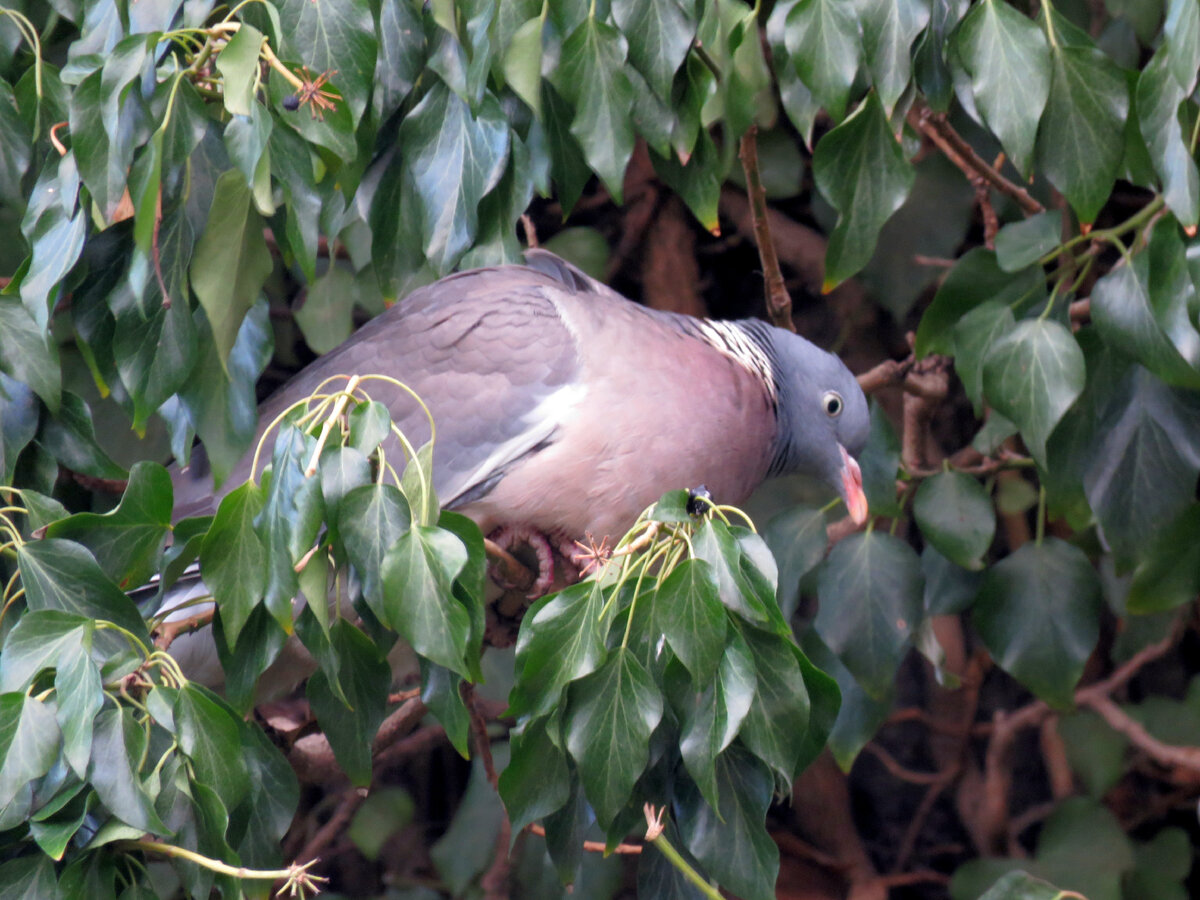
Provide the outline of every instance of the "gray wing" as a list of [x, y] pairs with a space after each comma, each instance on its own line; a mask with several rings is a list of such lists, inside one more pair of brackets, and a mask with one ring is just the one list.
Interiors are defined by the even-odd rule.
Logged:
[[[430, 408], [437, 428], [434, 455], [435, 486], [443, 506], [461, 505], [485, 495], [511, 465], [553, 442], [561, 411], [578, 399], [579, 356], [574, 338], [562, 320], [554, 298], [602, 287], [565, 263], [558, 272], [512, 265], [460, 273], [418, 290], [364, 326], [347, 341], [300, 372], [259, 408], [260, 432], [283, 409], [313, 392], [326, 379], [337, 374], [386, 374], [410, 386]], [[371, 396], [389, 406], [393, 419], [417, 448], [428, 440], [429, 430], [425, 415], [407, 393], [376, 380], [362, 386]], [[176, 474], [176, 517], [212, 513], [216, 503], [210, 479], [202, 464]], [[250, 474], [252, 451], [241, 462], [227, 481], [228, 489], [242, 483]], [[403, 453], [394, 437], [384, 444], [388, 457], [398, 468]]]

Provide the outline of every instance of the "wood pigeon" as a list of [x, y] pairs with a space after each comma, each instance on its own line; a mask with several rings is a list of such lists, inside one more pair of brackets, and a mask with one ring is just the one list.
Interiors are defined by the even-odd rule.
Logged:
[[[260, 433], [277, 414], [336, 374], [383, 373], [408, 385], [427, 403], [435, 421], [434, 474], [439, 501], [474, 518], [486, 535], [502, 526], [523, 526], [563, 540], [622, 535], [644, 509], [668, 490], [706, 485], [717, 503], [739, 503], [768, 476], [804, 473], [820, 478], [841, 496], [855, 522], [864, 522], [868, 511], [856, 457], [866, 443], [869, 425], [868, 404], [854, 376], [836, 356], [791, 333], [758, 320], [714, 321], [649, 309], [630, 301], [547, 251], [531, 250], [526, 265], [506, 265], [460, 272], [418, 290], [368, 323], [344, 343], [307, 367], [260, 407]], [[176, 517], [213, 513], [218, 499], [201, 459], [175, 475]], [[389, 407], [393, 419], [417, 447], [429, 438], [426, 415], [406, 392], [372, 381], [369, 393]], [[253, 455], [247, 454], [226, 483], [231, 489], [249, 477]], [[404, 458], [394, 436], [383, 446], [390, 459]]]

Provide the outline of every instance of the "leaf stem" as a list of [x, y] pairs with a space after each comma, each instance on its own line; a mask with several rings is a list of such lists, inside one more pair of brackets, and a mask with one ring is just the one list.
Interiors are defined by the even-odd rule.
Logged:
[[1041, 546], [1044, 537], [1046, 510], [1046, 493], [1044, 485], [1039, 485], [1039, 491], [1036, 527], [1035, 542], [1037, 546]]
[[310, 890], [315, 893], [327, 879], [311, 874], [308, 870], [320, 860], [314, 859], [302, 864], [294, 864], [283, 869], [253, 869], [241, 866], [234, 866], [184, 848], [149, 839], [117, 842], [122, 847], [185, 860], [217, 873], [241, 879], [266, 880], [273, 881], [283, 879], [286, 883], [279, 893], [282, 897], [285, 890], [291, 892], [291, 896], [305, 897]]
[[663, 854], [674, 867], [706, 897], [712, 900], [723, 900], [722, 896], [719, 891], [715, 888], [688, 863], [663, 834], [659, 834], [651, 840], [651, 844]]

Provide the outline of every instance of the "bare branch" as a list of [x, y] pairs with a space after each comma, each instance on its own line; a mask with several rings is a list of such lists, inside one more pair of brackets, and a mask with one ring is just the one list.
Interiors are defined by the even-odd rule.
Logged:
[[795, 325], [792, 319], [791, 299], [785, 287], [768, 221], [765, 190], [762, 184], [757, 157], [756, 126], [752, 126], [741, 139], [739, 147], [739, 156], [745, 172], [747, 188], [753, 220], [755, 237], [764, 271], [765, 291], [768, 316], [774, 325], [795, 332]]

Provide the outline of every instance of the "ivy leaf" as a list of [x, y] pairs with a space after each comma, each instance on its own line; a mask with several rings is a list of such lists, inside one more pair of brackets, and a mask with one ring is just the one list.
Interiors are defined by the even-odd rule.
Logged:
[[537, 719], [514, 731], [511, 738], [511, 755], [509, 764], [499, 776], [499, 791], [507, 809], [514, 829], [520, 830], [530, 823], [548, 816], [565, 805], [570, 795], [570, 776], [565, 755], [548, 736], [545, 719]]
[[863, 56], [885, 111], [890, 116], [910, 81], [912, 66], [911, 45], [930, 20], [930, 8], [919, 0], [872, 0], [860, 11], [863, 33]]
[[450, 586], [467, 561], [467, 550], [457, 536], [443, 529], [417, 525], [400, 535], [384, 556], [381, 565], [383, 585], [385, 622], [407, 640], [420, 655], [464, 676], [471, 674], [464, 658], [472, 625], [467, 610], [452, 594]]
[[0, 695], [0, 808], [7, 806], [28, 783], [46, 774], [56, 758], [60, 741], [60, 731], [53, 711], [46, 705], [33, 697], [18, 692]]
[[387, 552], [411, 526], [411, 514], [408, 504], [398, 489], [392, 485], [371, 483], [353, 489], [344, 496], [338, 506], [338, 529], [350, 560], [361, 579], [364, 599], [378, 617], [385, 618], [382, 562]]
[[919, 558], [906, 543], [892, 536], [873, 531], [854, 535], [836, 544], [818, 572], [818, 596], [821, 606], [813, 624], [824, 643], [837, 655], [870, 696], [880, 698], [892, 690], [896, 669], [907, 650], [922, 614], [922, 576]]
[[1024, 177], [1030, 174], [1038, 123], [1049, 97], [1052, 78], [1052, 61], [1045, 35], [1032, 21], [1002, 0], [984, 0], [963, 19], [955, 38], [960, 58], [968, 69], [975, 101], [988, 127], [995, 133], [1017, 169]]
[[1030, 266], [1057, 248], [1061, 241], [1062, 229], [1062, 212], [1058, 210], [1049, 210], [1016, 222], [1007, 224], [1000, 229], [995, 238], [996, 261], [1004, 272], [1015, 273]]
[[48, 341], [47, 336], [38, 326], [24, 306], [13, 298], [0, 296], [0, 370], [15, 380], [30, 386], [52, 412], [58, 411], [61, 395], [61, 374], [56, 343]]
[[850, 90], [858, 70], [862, 52], [859, 22], [851, 8], [838, 0], [799, 0], [787, 15], [784, 37], [788, 53], [801, 79], [821, 106], [838, 122], [844, 118], [850, 95]]
[[1011, 274], [1001, 268], [996, 251], [976, 247], [962, 256], [948, 274], [921, 319], [916, 335], [915, 354], [919, 359], [933, 353], [954, 354], [954, 326], [964, 316], [976, 307], [989, 301], [1011, 307], [1022, 301], [1031, 301], [1034, 305], [1046, 297], [1045, 276], [1041, 267], [1032, 265]]
[[160, 819], [142, 783], [138, 769], [147, 738], [141, 726], [134, 721], [131, 707], [103, 709], [95, 719], [94, 735], [88, 779], [104, 806], [124, 823], [154, 834], [167, 834], [172, 832]]
[[202, 687], [189, 683], [178, 689], [173, 708], [173, 718], [180, 747], [191, 762], [197, 779], [215, 792], [227, 809], [234, 809], [249, 791], [251, 785], [241, 752], [238, 715], [221, 700]]
[[280, 20], [289, 23], [279, 36], [282, 57], [302, 61], [315, 76], [320, 73], [330, 73], [330, 82], [340, 94], [351, 113], [349, 131], [353, 132], [363, 114], [374, 81], [378, 44], [371, 4], [365, 0], [282, 0], [277, 4]]
[[[1128, 86], [1124, 74], [1105, 54], [1090, 44], [1070, 47], [1061, 37], [1051, 43], [1052, 74], [1049, 94], [1037, 137], [1037, 163], [1049, 181], [1065, 195], [1082, 223], [1092, 223], [1109, 196], [1124, 156], [1124, 126], [1129, 110]], [[1043, 7], [1042, 18], [1053, 31], [1061, 33], [1074, 28], [1049, 7]]]
[[1040, 543], [1029, 542], [993, 566], [985, 574], [972, 613], [975, 627], [998, 665], [1040, 697], [1055, 707], [1068, 708], [1073, 702], [1073, 692], [1099, 636], [1099, 618], [1102, 607], [1099, 579], [1083, 551], [1057, 538], [1047, 537]]
[[633, 91], [624, 69], [628, 49], [625, 37], [615, 28], [589, 15], [570, 35], [563, 44], [560, 64], [552, 76], [555, 89], [575, 108], [569, 131], [578, 141], [591, 168], [600, 176], [615, 202], [621, 203], [625, 169], [633, 152], [634, 134], [630, 116], [633, 105]]
[[656, 624], [661, 627], [669, 645], [692, 675], [693, 684], [699, 689], [714, 678], [724, 649], [726, 628], [726, 612], [720, 601], [715, 579], [708, 563], [701, 559], [689, 559], [677, 565], [663, 581], [655, 597]]
[[[13, 484], [15, 470], [19, 456], [36, 434], [39, 416], [39, 405], [34, 393], [27, 384], [20, 382], [0, 373], [0, 483]], [[0, 359], [4, 354], [4, 349], [0, 346]]]
[[1171, 63], [1167, 47], [1161, 47], [1139, 75], [1136, 92], [1136, 109], [1142, 136], [1155, 170], [1159, 176], [1167, 205], [1184, 226], [1195, 226], [1200, 219], [1200, 172], [1190, 152], [1188, 142], [1178, 118], [1179, 107], [1187, 96], [1171, 71]]
[[995, 533], [996, 517], [987, 493], [975, 478], [962, 473], [945, 471], [925, 480], [917, 490], [913, 503], [913, 514], [924, 537], [946, 557], [963, 568], [975, 570], [982, 568], [982, 558], [990, 546]]
[[542, 78], [541, 73], [543, 46], [543, 22], [541, 16], [535, 16], [525, 22], [513, 33], [503, 56], [503, 74], [508, 85], [525, 102], [539, 119], [543, 117], [542, 102]]
[[1099, 411], [1095, 435], [1089, 447], [1082, 452], [1087, 462], [1083, 474], [1084, 491], [1120, 568], [1128, 566], [1170, 521], [1182, 512], [1194, 494], [1200, 465], [1200, 406], [1190, 393], [1170, 388], [1140, 366], [1132, 366]]
[[1152, 537], [1145, 548], [1143, 560], [1134, 571], [1126, 604], [1127, 611], [1135, 614], [1152, 613], [1170, 609], [1192, 601], [1200, 591], [1200, 504], [1192, 502], [1175, 520]]
[[830, 236], [825, 263], [826, 267], [822, 291], [828, 292], [861, 269], [872, 257], [881, 227], [904, 202], [915, 178], [915, 172], [892, 134], [888, 119], [877, 93], [872, 92], [851, 116], [821, 139], [814, 152], [813, 173], [818, 189], [839, 212], [838, 222]]
[[68, 652], [74, 647], [90, 643], [94, 629], [94, 621], [78, 614], [51, 609], [26, 611], [5, 637], [0, 662], [0, 692], [24, 691], [42, 670], [55, 667], [60, 656]]
[[219, 177], [214, 190], [207, 226], [197, 242], [190, 270], [191, 282], [201, 306], [205, 311], [222, 365], [228, 373], [228, 361], [244, 318], [258, 298], [261, 288], [273, 266], [263, 236], [263, 220], [252, 208], [252, 196], [244, 175], [231, 169]]
[[686, 780], [681, 780], [676, 790], [679, 809], [679, 827], [685, 846], [716, 879], [733, 893], [749, 900], [774, 900], [779, 863], [778, 848], [765, 829], [765, 817], [773, 795], [774, 783], [769, 769], [745, 750], [734, 746], [717, 758], [717, 782], [721, 814], [717, 813]]
[[[867, 444], [859, 458], [863, 488], [868, 500], [868, 507], [872, 515], [895, 517], [901, 514], [903, 508], [897, 495], [896, 482], [901, 463], [899, 441], [885, 411], [879, 403], [873, 401], [870, 405], [870, 428]], [[822, 553], [824, 549], [825, 537], [822, 528]]]
[[157, 560], [171, 522], [173, 494], [170, 476], [160, 464], [143, 460], [133, 466], [122, 499], [116, 508], [105, 514], [81, 512], [57, 521], [46, 528], [45, 536], [74, 540], [89, 548], [106, 574], [121, 586], [135, 587], [145, 582], [157, 567]]
[[890, 691], [882, 697], [874, 698], [866, 693], [855, 678], [821, 640], [814, 629], [807, 629], [802, 638], [803, 649], [820, 669], [828, 673], [835, 680], [840, 699], [835, 722], [828, 738], [829, 749], [838, 765], [843, 771], [848, 772], [864, 746], [870, 741], [887, 718], [893, 706], [894, 691]]
[[755, 661], [756, 688], [749, 712], [739, 732], [740, 739], [758, 758], [769, 765], [781, 780], [789, 782], [795, 777], [805, 745], [809, 722], [809, 698], [804, 679], [791, 639], [752, 628], [740, 629]]
[[233, 116], [249, 117], [255, 104], [255, 89], [259, 74], [259, 53], [264, 37], [259, 30], [243, 22], [217, 56], [215, 65], [221, 75], [222, 97], [225, 109]]
[[995, 409], [1018, 426], [1034, 459], [1045, 466], [1047, 440], [1058, 423], [1083, 390], [1086, 377], [1084, 358], [1078, 344], [1067, 328], [1055, 320], [1022, 320], [992, 344], [984, 361], [983, 376], [984, 393]]
[[474, 242], [479, 226], [477, 211], [481, 199], [500, 182], [509, 153], [509, 128], [496, 99], [487, 93], [475, 115], [463, 100], [439, 80], [404, 120], [397, 137], [405, 171], [415, 189], [417, 208], [409, 214], [417, 217], [425, 255], [438, 274], [445, 274]]
[[598, 670], [571, 685], [564, 727], [567, 748], [577, 765], [586, 794], [602, 827], [607, 828], [630, 800], [630, 795], [649, 758], [649, 738], [664, 713], [661, 691], [630, 649], [619, 648]]
[[696, 31], [696, 25], [676, 0], [616, 0], [612, 7], [613, 17], [628, 42], [629, 59], [659, 98], [666, 103], [671, 102], [673, 80], [692, 44]]
[[978, 417], [983, 417], [985, 406], [983, 392], [983, 365], [988, 351], [994, 342], [1011, 331], [1015, 326], [1015, 319], [1009, 306], [988, 300], [965, 314], [953, 328], [954, 343], [953, 350], [955, 368]]
[[1197, 73], [1200, 68], [1200, 6], [1189, 0], [1168, 0], [1166, 17], [1163, 28], [1169, 67], [1179, 85], [1185, 94], [1191, 94], [1197, 83]]
[[229, 649], [235, 648], [239, 634], [254, 608], [262, 601], [267, 583], [267, 550], [254, 527], [254, 520], [262, 510], [265, 502], [264, 490], [250, 480], [224, 496], [200, 549], [200, 566], [203, 579], [219, 606], [222, 624]]

